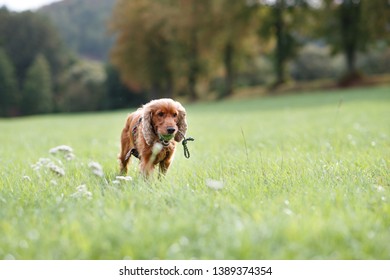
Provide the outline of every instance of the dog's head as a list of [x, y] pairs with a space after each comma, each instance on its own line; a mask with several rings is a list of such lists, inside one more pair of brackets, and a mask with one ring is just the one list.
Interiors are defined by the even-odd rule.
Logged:
[[143, 133], [145, 140], [148, 145], [152, 145], [153, 142], [157, 137], [165, 142], [167, 142], [172, 139], [178, 142], [182, 141], [187, 130], [186, 112], [183, 106], [178, 102], [171, 99], [166, 98], [162, 99], [154, 100], [143, 106]]

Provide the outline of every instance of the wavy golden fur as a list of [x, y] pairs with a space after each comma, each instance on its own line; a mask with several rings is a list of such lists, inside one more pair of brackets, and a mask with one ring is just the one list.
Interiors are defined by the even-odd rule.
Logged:
[[121, 151], [119, 155], [121, 173], [126, 174], [128, 163], [132, 154], [140, 159], [140, 171], [145, 177], [149, 177], [153, 172], [155, 165], [159, 164], [160, 173], [165, 174], [172, 162], [176, 146], [176, 142], [182, 141], [187, 131], [186, 112], [183, 106], [178, 102], [164, 97], [163, 99], [153, 100], [129, 115], [127, 119], [121, 135]]

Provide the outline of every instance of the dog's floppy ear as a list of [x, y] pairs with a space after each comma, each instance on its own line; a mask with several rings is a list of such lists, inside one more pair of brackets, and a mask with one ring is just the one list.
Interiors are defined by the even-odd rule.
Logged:
[[154, 137], [155, 137], [154, 132], [152, 121], [152, 117], [153, 113], [152, 107], [150, 104], [146, 104], [143, 109], [142, 124], [142, 130], [143, 136], [148, 146], [152, 145]]
[[183, 140], [186, 133], [187, 129], [186, 112], [183, 106], [178, 102], [176, 102], [177, 104], [178, 116], [178, 120], [177, 124], [179, 132], [175, 134], [175, 141], [179, 142]]

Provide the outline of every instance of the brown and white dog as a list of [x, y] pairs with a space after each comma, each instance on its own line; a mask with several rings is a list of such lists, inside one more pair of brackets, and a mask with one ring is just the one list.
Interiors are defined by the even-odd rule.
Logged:
[[146, 104], [128, 116], [121, 135], [121, 151], [119, 155], [121, 173], [126, 174], [129, 161], [132, 155], [140, 159], [140, 171], [145, 177], [149, 177], [153, 172], [155, 165], [159, 164], [160, 174], [164, 175], [167, 171], [173, 159], [176, 143], [183, 140], [187, 131], [186, 112], [183, 106], [179, 102], [166, 98], [154, 100]]

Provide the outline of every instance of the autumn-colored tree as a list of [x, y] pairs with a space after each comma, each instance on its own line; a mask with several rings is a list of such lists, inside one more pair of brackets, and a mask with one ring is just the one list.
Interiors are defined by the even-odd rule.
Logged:
[[173, 72], [170, 64], [171, 56], [169, 45], [169, 29], [168, 22], [170, 10], [160, 1], [145, 0], [133, 1], [119, 0], [114, 10], [111, 22], [111, 30], [114, 32], [116, 39], [111, 55], [112, 64], [120, 71], [123, 81], [134, 90], [147, 89], [150, 94], [150, 98], [155, 98], [163, 96], [171, 97], [173, 93]]
[[[174, 17], [171, 18], [170, 22], [172, 33], [171, 39], [174, 47], [173, 52], [176, 54], [174, 58], [175, 67], [178, 66], [181, 70], [176, 72], [176, 76], [179, 83], [177, 89], [187, 94], [192, 101], [198, 99], [197, 86], [200, 76], [205, 74], [207, 67], [205, 64], [205, 55], [208, 51], [211, 39], [209, 38], [210, 26], [210, 9], [212, 1], [202, 0], [175, 0]], [[180, 80], [184, 80], [184, 86], [180, 84]]]
[[111, 59], [113, 64], [120, 72], [123, 80], [133, 89], [146, 89], [150, 94], [150, 98], [165, 96], [171, 97], [175, 94], [184, 92], [193, 100], [197, 98], [196, 87], [200, 76], [205, 68], [202, 61], [203, 48], [208, 44], [204, 44], [206, 23], [209, 19], [206, 15], [209, 10], [210, 1], [202, 0], [164, 0], [160, 1], [143, 0], [139, 1], [118, 1], [111, 20], [111, 30], [115, 33], [117, 38], [112, 51]]
[[249, 34], [248, 29], [255, 27], [250, 25], [252, 7], [246, 4], [244, 0], [238, 1], [218, 0], [214, 1], [204, 0], [164, 0], [158, 1], [142, 0], [140, 1], [119, 1], [114, 12], [111, 22], [112, 31], [116, 34], [117, 39], [112, 52], [112, 63], [118, 68], [124, 81], [133, 88], [147, 88], [151, 93], [151, 97], [164, 96], [171, 96], [175, 94], [184, 94], [191, 100], [199, 99], [198, 88], [201, 83], [209, 80], [218, 68], [223, 68], [225, 73], [225, 89], [221, 96], [232, 94], [236, 64], [236, 58], [241, 51], [243, 44], [243, 38]]
[[238, 66], [241, 55], [245, 53], [250, 54], [249, 49], [253, 51], [257, 49], [256, 46], [251, 45], [250, 48], [246, 48], [246, 42], [255, 37], [256, 24], [257, 24], [256, 18], [254, 17], [256, 9], [253, 5], [248, 5], [247, 1], [240, 0], [240, 1], [218, 0], [213, 1], [213, 11], [211, 16], [212, 24], [214, 31], [213, 50], [217, 52], [214, 53], [214, 57], [221, 58], [224, 71], [224, 79], [225, 81], [223, 89], [220, 95], [221, 98], [228, 96], [232, 94]]

